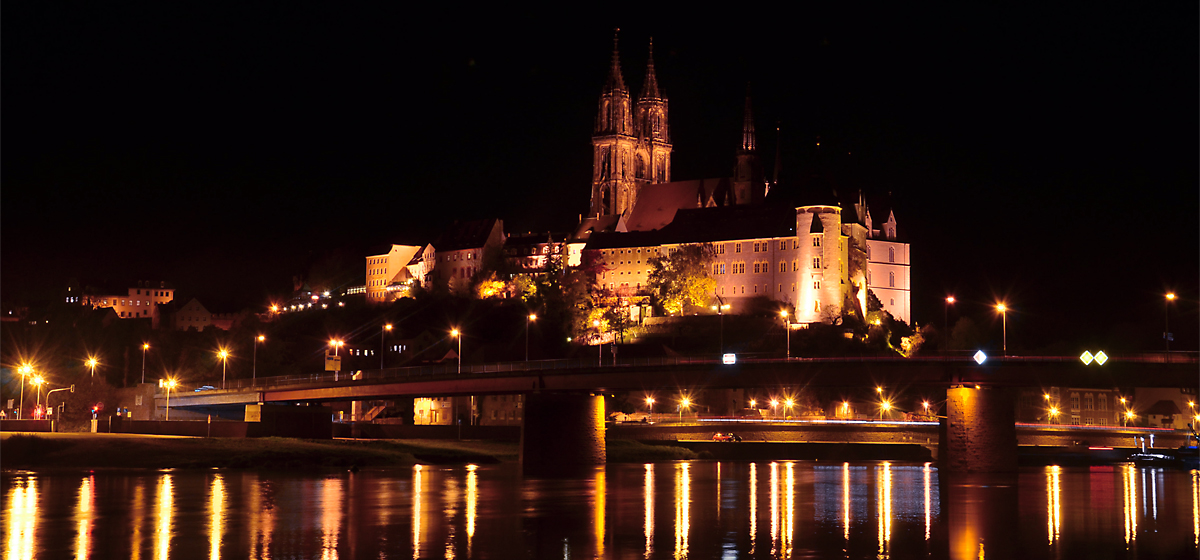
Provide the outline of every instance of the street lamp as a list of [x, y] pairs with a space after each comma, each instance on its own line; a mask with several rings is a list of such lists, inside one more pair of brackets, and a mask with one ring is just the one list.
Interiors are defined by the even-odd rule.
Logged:
[[532, 322], [536, 321], [537, 317], [536, 314], [529, 314], [526, 318], [525, 347], [525, 361], [529, 362], [529, 336], [530, 326]]
[[163, 385], [167, 389], [166, 408], [166, 420], [169, 421], [169, 405], [170, 393], [172, 389], [176, 387], [177, 381], [172, 378], [168, 378]]
[[1176, 294], [1172, 293], [1166, 293], [1164, 304], [1164, 338], [1166, 345], [1166, 350], [1169, 355], [1171, 335], [1169, 329], [1169, 304], [1176, 298]]
[[598, 358], [599, 360], [598, 365], [602, 367], [603, 363], [603, 345], [601, 335], [600, 327], [601, 323], [598, 319], [593, 321], [593, 325], [597, 332], [597, 336], [599, 341], [598, 348]]
[[882, 400], [880, 404], [880, 420], [885, 413], [889, 413], [893, 405], [887, 400]]
[[226, 382], [227, 360], [229, 356], [229, 352], [225, 349], [221, 348], [218, 353], [218, 355], [222, 361], [223, 365], [222, 376], [222, 389], [226, 389]]
[[385, 363], [385, 359], [384, 357], [386, 353], [385, 344], [386, 334], [391, 332], [393, 329], [393, 325], [389, 323], [384, 325], [381, 334], [381, 344], [380, 367], [381, 370], [384, 369]]
[[948, 333], [948, 311], [949, 307], [953, 305], [956, 301], [955, 296], [948, 296], [945, 298], [944, 315], [944, 319], [943, 330]]
[[682, 423], [682, 412], [684, 408], [689, 408], [691, 403], [689, 397], [682, 397], [680, 401], [679, 412], [679, 423]]
[[750, 399], [749, 403], [751, 409], [756, 409], [757, 401], [754, 399]]
[[1136, 415], [1133, 410], [1126, 410], [1125, 414], [1125, 418], [1126, 422], [1125, 423], [1126, 427], [1128, 427], [1130, 421], [1136, 420]]
[[148, 343], [143, 343], [142, 347], [143, 351], [142, 374], [141, 383], [145, 384], [145, 369], [146, 353], [150, 346]]
[[258, 344], [265, 341], [265, 336], [260, 334], [254, 338], [253, 354], [252, 363], [252, 385], [256, 378], [256, 360], [257, 348]]
[[1057, 421], [1057, 417], [1059, 416], [1060, 412], [1057, 406], [1051, 406], [1048, 410], [1050, 418], [1052, 423]]
[[786, 398], [784, 402], [785, 408], [788, 412], [789, 418], [792, 409], [795, 404], [793, 398]]
[[20, 406], [17, 412], [17, 419], [21, 419], [23, 410], [23, 393], [25, 381], [25, 378], [33, 372], [33, 368], [29, 363], [25, 363], [17, 370], [21, 375]]
[[94, 379], [94, 375], [95, 369], [98, 364], [98, 360], [94, 357], [90, 357], [85, 363], [91, 370], [91, 378]]
[[719, 316], [719, 349], [721, 354], [724, 355], [723, 336], [723, 318], [724, 312], [729, 310], [731, 306], [725, 303], [722, 297], [714, 292], [714, 296], [718, 298], [718, 305], [714, 307]]
[[458, 339], [458, 351], [457, 355], [458, 363], [458, 373], [461, 374], [462, 354], [461, 355], [462, 336], [461, 332], [456, 328], [451, 331], [451, 336]]
[[924, 412], [924, 413], [927, 417], [929, 414], [930, 405], [928, 401], [922, 401], [922, 405]]
[[37, 403], [37, 409], [40, 410], [41, 406], [41, 401], [40, 403], [41, 395], [41, 386], [45, 383], [45, 379], [40, 375], [34, 377], [31, 381], [37, 388], [38, 392]]
[[772, 417], [776, 417], [777, 415], [777, 407], [779, 403], [780, 402], [776, 399], [771, 399], [769, 403], [772, 409]]
[[646, 397], [645, 400], [646, 403], [648, 408], [648, 414], [652, 414], [653, 410], [653, 406], [656, 400], [652, 397]]
[[1006, 334], [1006, 314], [1007, 308], [1004, 303], [998, 303], [996, 306], [997, 311], [1001, 313], [1002, 317], [1002, 345], [1003, 355], [1007, 357]]
[[790, 359], [790, 336], [789, 313], [786, 309], [779, 312], [782, 319], [785, 330], [786, 348], [785, 358]]

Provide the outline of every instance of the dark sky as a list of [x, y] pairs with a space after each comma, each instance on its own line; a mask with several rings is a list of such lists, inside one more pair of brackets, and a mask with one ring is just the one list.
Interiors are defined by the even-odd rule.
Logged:
[[675, 180], [730, 175], [746, 86], [750, 82], [768, 170], [775, 157], [774, 123], [780, 123], [784, 175], [813, 165], [815, 139], [844, 157], [857, 185], [893, 197], [901, 232], [912, 242], [915, 320], [940, 323], [945, 293], [958, 294], [961, 312], [990, 325], [984, 305], [999, 297], [1010, 301], [1010, 338], [1032, 347], [1057, 336], [1084, 344], [1135, 331], [1157, 345], [1166, 289], [1182, 294], [1171, 321], [1185, 326], [1177, 346], [1196, 350], [1200, 244], [1200, 191], [1197, 187], [1198, 11], [1196, 3], [1102, 3], [1064, 6], [804, 6], [733, 17], [666, 11], [650, 14], [600, 9], [554, 22], [542, 10], [481, 12], [466, 7], [433, 12], [328, 3], [285, 3], [254, 6], [162, 3], [104, 5], [5, 4], [0, 46], [3, 54], [0, 282], [6, 302], [55, 295], [71, 276], [88, 283], [121, 285], [136, 279], [164, 279], [220, 308], [260, 304], [333, 250], [361, 259], [366, 247], [383, 243], [430, 241], [455, 218], [501, 217], [509, 232], [569, 230], [588, 205], [591, 129], [611, 50], [612, 27], [620, 26], [624, 79], [636, 94], [643, 79], [648, 38], [653, 35], [659, 83], [670, 102]]

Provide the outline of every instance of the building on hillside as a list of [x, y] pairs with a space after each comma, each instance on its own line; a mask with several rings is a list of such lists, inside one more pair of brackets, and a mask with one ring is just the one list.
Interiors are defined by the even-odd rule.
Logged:
[[459, 293], [469, 288], [471, 280], [483, 267], [483, 259], [492, 251], [500, 251], [505, 241], [502, 219], [488, 219], [460, 222], [456, 222], [433, 243], [436, 250], [432, 276], [436, 281], [445, 285], [453, 292]]
[[426, 286], [436, 255], [433, 245], [428, 244], [419, 246], [394, 244], [387, 248], [382, 248], [366, 257], [366, 268], [365, 297], [369, 303], [383, 303], [407, 296], [410, 289], [415, 286]]
[[538, 234], [529, 233], [522, 235], [507, 235], [504, 247], [505, 257], [511, 269], [525, 273], [538, 273], [546, 270], [552, 259], [558, 259], [562, 268], [577, 267], [580, 263], [581, 251], [585, 244], [581, 242], [570, 242], [566, 234]]
[[66, 302], [97, 308], [112, 308], [120, 318], [150, 318], [154, 327], [158, 327], [158, 314], [156, 306], [169, 303], [174, 299], [174, 288], [167, 282], [138, 281], [134, 287], [127, 288], [123, 293], [117, 290], [109, 290], [88, 286], [80, 290], [73, 282], [67, 287]]
[[1088, 426], [1121, 426], [1125, 406], [1121, 401], [1124, 395], [1119, 391], [1087, 388], [1050, 387], [1043, 389], [1023, 390], [1018, 397], [1016, 413], [1017, 422]]
[[1197, 414], [1200, 414], [1200, 401], [1198, 401], [1196, 388], [1136, 388], [1128, 406], [1135, 416], [1131, 425], [1180, 429], [1186, 428], [1188, 423], [1193, 423]]
[[195, 298], [191, 298], [187, 303], [175, 310], [169, 312], [170, 316], [170, 328], [181, 331], [186, 331], [193, 328], [197, 331], [203, 331], [207, 328], [213, 328], [213, 314]]
[[735, 155], [732, 177], [670, 182], [670, 141], [665, 98], [660, 95], [651, 54], [646, 80], [635, 112], [631, 112], [615, 44], [612, 61], [600, 99], [600, 109], [593, 134], [593, 177], [590, 215], [580, 223], [573, 237], [603, 258], [607, 268], [596, 277], [597, 286], [623, 295], [645, 292], [651, 268], [648, 260], [688, 244], [710, 244], [715, 256], [711, 273], [717, 284], [715, 295], [738, 312], [753, 298], [766, 298], [794, 308], [798, 323], [831, 322], [854, 306], [864, 318], [868, 307], [868, 293], [873, 293], [887, 312], [900, 321], [911, 322], [909, 244], [897, 235], [896, 216], [888, 204], [869, 205], [860, 191], [851, 199], [829, 184], [805, 184], [792, 189], [778, 189], [778, 176], [772, 184], [765, 179], [759, 158], [751, 101], [747, 93], [740, 145]]

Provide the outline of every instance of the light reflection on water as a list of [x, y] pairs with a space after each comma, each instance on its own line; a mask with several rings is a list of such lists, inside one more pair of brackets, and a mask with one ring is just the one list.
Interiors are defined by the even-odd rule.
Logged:
[[354, 473], [296, 474], [234, 471], [200, 472], [2, 473], [5, 559], [68, 557], [177, 558], [308, 558], [339, 559], [373, 557], [453, 558], [598, 557], [626, 558], [793, 557], [989, 557], [1024, 551], [1032, 557], [1087, 557], [1089, 552], [1124, 547], [1136, 556], [1194, 556], [1200, 541], [1200, 473], [1141, 468], [1133, 466], [1029, 469], [1007, 483], [957, 476], [941, 480], [935, 466], [889, 463], [829, 464], [781, 461], [767, 463], [669, 463], [607, 466], [582, 479], [522, 479], [515, 465], [436, 467]]

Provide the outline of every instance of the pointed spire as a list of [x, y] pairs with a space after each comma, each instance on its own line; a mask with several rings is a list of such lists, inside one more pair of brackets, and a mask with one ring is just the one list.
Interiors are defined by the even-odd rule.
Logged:
[[610, 73], [605, 88], [605, 92], [619, 91], [622, 92], [627, 91], [623, 79], [620, 66], [619, 47], [619, 28], [614, 28], [613, 51], [612, 55]]
[[777, 122], [776, 129], [777, 136], [776, 141], [776, 149], [772, 184], [779, 184], [780, 172], [782, 167], [781, 150], [781, 122]]
[[756, 148], [755, 132], [750, 93], [750, 85], [747, 83], [747, 90], [746, 94], [741, 149], [746, 152], [754, 152]]
[[647, 67], [646, 76], [641, 94], [639, 99], [657, 99], [661, 98], [657, 82], [654, 63], [653, 44], [653, 39], [651, 36], [649, 44], [649, 53]]

